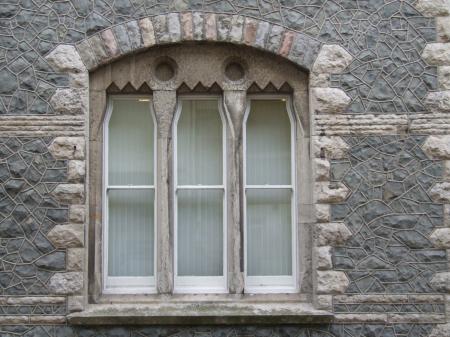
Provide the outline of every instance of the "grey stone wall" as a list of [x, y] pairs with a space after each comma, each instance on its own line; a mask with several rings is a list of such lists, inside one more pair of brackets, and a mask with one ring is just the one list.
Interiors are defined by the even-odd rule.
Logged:
[[[0, 336], [84, 337], [216, 336], [403, 337], [449, 336], [448, 312], [450, 287], [449, 260], [450, 238], [450, 164], [449, 114], [450, 110], [450, 3], [445, 0], [341, 0], [279, 0], [157, 1], [143, 0], [3, 0], [0, 7], [0, 196]], [[62, 60], [50, 53], [59, 45], [82, 45], [97, 56], [108, 53], [120, 56], [137, 49], [133, 45], [138, 19], [166, 13], [184, 13], [188, 11], [217, 14], [217, 23], [240, 28], [239, 42], [231, 33], [227, 41], [248, 44], [242, 26], [251, 27], [253, 18], [280, 28], [279, 32], [261, 43], [282, 56], [300, 53], [302, 47], [310, 52], [304, 64], [310, 70], [314, 113], [312, 140], [316, 147], [317, 217], [321, 258], [318, 267], [323, 279], [333, 276], [341, 283], [336, 287], [327, 283], [319, 304], [333, 309], [337, 320], [333, 325], [250, 327], [70, 327], [65, 324], [65, 315], [75, 307], [80, 308], [82, 280], [85, 212], [84, 208], [85, 113], [87, 109], [86, 70], [81, 58]], [[170, 23], [155, 18], [156, 43], [170, 43]], [[202, 22], [200, 32], [192, 31], [192, 39], [209, 39]], [[292, 43], [290, 32], [301, 33], [303, 45]], [[138, 38], [141, 48], [151, 45], [144, 37]], [[253, 36], [253, 44], [258, 47], [258, 36]], [[114, 45], [118, 50], [103, 50]], [[318, 53], [323, 63], [315, 62]], [[340, 46], [327, 50], [324, 46]]]

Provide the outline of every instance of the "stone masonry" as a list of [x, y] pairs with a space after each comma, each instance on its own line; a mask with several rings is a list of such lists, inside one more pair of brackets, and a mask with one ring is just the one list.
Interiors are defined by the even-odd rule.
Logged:
[[[450, 333], [450, 0], [402, 0], [228, 1], [66, 0], [4, 0], [0, 8], [0, 336], [47, 337], [201, 336], [416, 337], [448, 337]], [[313, 289], [311, 301], [315, 308], [331, 312], [334, 320], [329, 324], [301, 325], [176, 327], [172, 326], [73, 326], [67, 324], [67, 314], [84, 310], [88, 301], [86, 272], [89, 211], [87, 202], [89, 155], [89, 73], [120, 58], [164, 45], [180, 43], [228, 43], [261, 50], [285, 59], [309, 73], [309, 113], [314, 216], [312, 249]]]

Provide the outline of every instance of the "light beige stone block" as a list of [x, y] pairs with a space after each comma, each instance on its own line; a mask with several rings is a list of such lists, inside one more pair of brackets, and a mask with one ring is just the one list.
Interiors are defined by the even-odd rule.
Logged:
[[55, 112], [62, 115], [85, 115], [87, 112], [87, 108], [88, 104], [87, 100], [88, 94], [85, 89], [73, 88], [63, 88], [65, 89], [58, 88], [53, 95], [50, 100], [50, 104]]
[[55, 198], [62, 203], [67, 204], [80, 204], [84, 201], [84, 197], [85, 193], [83, 184], [61, 184], [56, 186], [52, 193]]
[[447, 91], [443, 91], [433, 92], [429, 93], [425, 99], [425, 105], [431, 112], [438, 113], [449, 113], [450, 111], [450, 90], [445, 90]]
[[330, 220], [330, 205], [328, 204], [317, 204], [316, 202], [315, 207], [316, 217], [316, 221], [320, 223], [329, 222]]
[[332, 262], [331, 251], [332, 247], [330, 246], [323, 246], [321, 247], [317, 247], [313, 250], [315, 250], [316, 267], [318, 270], [331, 270], [332, 268]]
[[48, 286], [50, 292], [56, 294], [76, 294], [81, 292], [84, 284], [83, 279], [83, 272], [67, 272], [65, 273], [57, 273], [52, 276], [49, 281]]
[[430, 282], [432, 287], [437, 291], [440, 292], [446, 293], [450, 292], [450, 272], [444, 272], [442, 273], [436, 273]]
[[68, 224], [66, 225], [57, 225], [49, 232], [47, 236], [50, 241], [54, 246], [58, 248], [84, 247], [84, 224]]
[[313, 137], [312, 141], [313, 153], [316, 158], [340, 159], [345, 157], [350, 146], [340, 137], [334, 136], [323, 136], [321, 137]]
[[437, 202], [444, 203], [450, 203], [450, 182], [440, 182], [442, 183], [437, 183], [430, 189], [429, 194], [432, 199]]
[[422, 148], [431, 158], [436, 159], [450, 159], [450, 135], [432, 135], [427, 138], [422, 147]]
[[450, 1], [448, 0], [418, 0], [415, 5], [416, 9], [420, 12], [426, 16], [432, 17], [441, 16], [445, 16], [450, 15]]
[[318, 55], [313, 67], [313, 72], [324, 74], [328, 74], [339, 73], [343, 72], [351, 63], [353, 59], [352, 55], [349, 53], [342, 47], [338, 45], [323, 45]]
[[450, 228], [439, 228], [434, 230], [432, 234], [430, 235], [430, 239], [437, 248], [450, 249]]
[[74, 46], [68, 45], [60, 44], [51, 52], [46, 56], [46, 59], [58, 72], [71, 73], [88, 72], [78, 52]]
[[450, 16], [445, 16], [447, 17], [440, 17], [436, 18], [436, 30], [437, 28], [439, 42], [450, 42]]
[[316, 230], [317, 246], [335, 246], [343, 244], [346, 240], [350, 238], [352, 234], [351, 232], [344, 223], [332, 222], [334, 223], [322, 223], [316, 225]]
[[68, 162], [67, 177], [69, 182], [73, 182], [78, 183], [84, 182], [85, 178], [86, 171], [85, 168], [85, 161], [81, 160], [71, 160]]
[[76, 223], [84, 223], [86, 216], [86, 209], [84, 205], [70, 205], [69, 208], [69, 222]]
[[426, 45], [422, 54], [422, 58], [431, 65], [440, 66], [446, 66], [450, 65], [450, 43], [430, 43]]
[[56, 137], [53, 141], [49, 147], [49, 151], [55, 159], [84, 159], [85, 155], [85, 141], [83, 137]]
[[311, 106], [315, 113], [338, 114], [344, 112], [351, 100], [349, 96], [341, 89], [337, 88], [311, 88]]
[[338, 271], [317, 271], [317, 294], [340, 294], [344, 293], [347, 288], [349, 284], [349, 281], [344, 272]]
[[138, 23], [141, 31], [141, 35], [143, 40], [143, 43], [144, 47], [148, 47], [152, 46], [156, 43], [154, 31], [153, 24], [150, 18], [144, 18], [138, 21]]
[[84, 248], [71, 248], [67, 250], [67, 270], [70, 271], [83, 271], [84, 269], [84, 261], [85, 253]]
[[315, 185], [315, 196], [316, 202], [321, 203], [336, 203], [344, 201], [347, 197], [349, 193], [348, 188], [344, 184], [340, 183], [317, 182]]
[[429, 337], [449, 337], [450, 335], [450, 323], [445, 323], [447, 324], [437, 324], [433, 329]]
[[330, 178], [330, 163], [329, 161], [325, 159], [316, 158], [314, 159], [315, 175], [315, 180], [318, 181], [328, 181]]

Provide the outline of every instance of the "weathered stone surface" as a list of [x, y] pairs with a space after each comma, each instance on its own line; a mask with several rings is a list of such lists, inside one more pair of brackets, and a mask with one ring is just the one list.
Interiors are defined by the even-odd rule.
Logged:
[[44, 325], [51, 324], [62, 324], [66, 323], [66, 317], [61, 315], [56, 316], [42, 315], [36, 315], [34, 316], [30, 316], [30, 323], [33, 324], [39, 325], [40, 324]]
[[67, 271], [83, 271], [84, 269], [84, 261], [85, 259], [84, 248], [71, 248], [67, 250]]
[[314, 159], [315, 173], [315, 180], [318, 181], [328, 181], [330, 177], [330, 163], [329, 161], [325, 159], [316, 158]]
[[436, 291], [446, 293], [450, 292], [450, 272], [445, 272], [443, 273], [436, 273], [432, 279], [431, 280], [431, 284]]
[[450, 42], [450, 16], [446, 16], [448, 17], [440, 17], [436, 18], [436, 23], [439, 40], [441, 42]]
[[176, 13], [171, 13], [167, 15], [168, 32], [171, 42], [177, 42], [181, 40], [181, 29], [179, 15]]
[[62, 248], [83, 247], [84, 243], [84, 224], [69, 224], [67, 225], [57, 225], [48, 233], [47, 237], [52, 243], [55, 247]]
[[84, 138], [80, 137], [56, 137], [53, 141], [49, 147], [50, 153], [57, 159], [84, 159], [85, 155], [85, 142]]
[[341, 73], [349, 66], [352, 61], [353, 57], [342, 47], [338, 45], [323, 45], [314, 64], [313, 68], [313, 72], [321, 74], [326, 74]]
[[327, 222], [331, 221], [330, 220], [330, 205], [326, 204], [320, 204], [316, 203], [315, 205], [316, 217], [316, 221], [320, 223]]
[[155, 44], [155, 42], [156, 44], [154, 31], [153, 24], [150, 18], [144, 18], [139, 21], [139, 25], [143, 41], [143, 42], [144, 47], [149, 47]]
[[52, 191], [52, 195], [58, 200], [63, 203], [68, 204], [81, 204], [84, 200], [84, 184], [61, 184], [56, 186], [54, 190]]
[[349, 192], [348, 188], [344, 184], [340, 183], [317, 182], [315, 185], [315, 196], [316, 202], [321, 203], [335, 203], [344, 201], [346, 199]]
[[205, 28], [204, 27], [205, 32], [205, 36], [206, 40], [212, 41], [216, 41], [217, 39], [217, 29], [216, 14], [212, 13], [207, 13], [209, 14], [205, 14], [205, 24], [204, 22]]
[[183, 40], [193, 40], [193, 19], [192, 14], [191, 12], [187, 12], [185, 13], [181, 13], [180, 15], [180, 19], [181, 31]]
[[317, 294], [342, 294], [349, 285], [349, 281], [344, 272], [336, 271], [317, 271]]
[[436, 325], [429, 336], [430, 337], [446, 337], [450, 336], [450, 323], [445, 323], [447, 324], [440, 324]]
[[241, 42], [243, 38], [244, 17], [239, 15], [234, 15], [231, 20], [231, 27], [228, 38], [232, 42]]
[[314, 137], [312, 141], [313, 141], [313, 153], [316, 158], [320, 158], [339, 159], [345, 157], [346, 153], [350, 146], [340, 137]]
[[85, 161], [81, 160], [71, 160], [68, 162], [67, 173], [67, 178], [69, 182], [84, 182], [86, 172], [85, 171]]
[[84, 223], [86, 215], [86, 210], [84, 205], [70, 205], [69, 208], [69, 222], [76, 223]]
[[441, 16], [445, 16], [450, 15], [450, 1], [446, 0], [418, 0], [415, 5], [416, 9], [426, 16], [432, 17]]
[[350, 102], [350, 98], [342, 89], [334, 88], [311, 88], [311, 106], [315, 113], [321, 113], [336, 114], [344, 112], [346, 108]]
[[450, 249], [450, 228], [438, 228], [431, 234], [430, 239], [436, 247], [446, 249]]
[[118, 48], [117, 42], [113, 33], [111, 29], [107, 29], [101, 33], [102, 39], [104, 43], [104, 45], [110, 57], [115, 57], [119, 55], [120, 51], [119, 46]]
[[315, 299], [315, 307], [318, 309], [327, 310], [332, 311], [333, 301], [333, 296], [331, 295], [317, 295]]
[[437, 92], [433, 92], [429, 93], [425, 100], [426, 107], [432, 112], [443, 113], [449, 113], [450, 111], [450, 91], [441, 91]]
[[16, 305], [33, 305], [38, 304], [42, 305], [55, 304], [61, 304], [65, 303], [66, 299], [65, 297], [59, 296], [45, 297], [47, 296], [29, 296], [25, 297], [8, 297], [5, 302], [1, 304]]
[[46, 56], [46, 60], [59, 72], [73, 73], [86, 72], [87, 70], [78, 52], [74, 46], [61, 44], [56, 47], [51, 53]]
[[83, 272], [68, 272], [64, 273], [57, 273], [49, 279], [49, 288], [52, 293], [57, 294], [73, 294], [80, 293], [83, 288]]
[[450, 43], [431, 43], [427, 44], [422, 54], [422, 58], [431, 65], [442, 66], [446, 66], [450, 65]]
[[316, 268], [319, 270], [331, 270], [332, 268], [332, 264], [331, 251], [332, 247], [330, 246], [323, 246], [321, 247], [316, 247], [315, 250]]
[[443, 183], [438, 183], [434, 185], [431, 189], [429, 193], [431, 198], [435, 201], [438, 202], [446, 203], [450, 203], [450, 182], [441, 182]]
[[335, 246], [343, 244], [347, 239], [349, 239], [352, 234], [351, 232], [344, 223], [323, 223], [316, 225], [317, 246]]
[[69, 312], [79, 312], [83, 310], [84, 308], [84, 297], [82, 296], [68, 296], [67, 301], [67, 308]]
[[[446, 90], [450, 90], [450, 66], [441, 66], [443, 67], [438, 67], [438, 81], [441, 88], [441, 89]], [[450, 22], [449, 25], [450, 27]]]
[[54, 112], [64, 115], [77, 115], [79, 114], [84, 115], [87, 111], [87, 92], [83, 89], [57, 89], [55, 93], [51, 98], [50, 103], [53, 108]]
[[450, 135], [440, 135], [438, 136], [429, 136], [424, 143], [422, 147], [425, 152], [432, 158], [439, 159], [450, 159]]

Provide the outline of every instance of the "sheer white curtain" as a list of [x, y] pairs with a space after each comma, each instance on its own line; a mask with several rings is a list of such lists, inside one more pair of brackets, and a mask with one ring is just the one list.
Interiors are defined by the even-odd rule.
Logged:
[[153, 186], [154, 174], [154, 126], [148, 100], [144, 100], [125, 98], [112, 98], [113, 108], [108, 127], [108, 171], [107, 186], [108, 208], [108, 276], [119, 277], [154, 276], [154, 190]]
[[224, 196], [223, 183], [223, 142], [222, 123], [219, 111], [219, 99], [182, 99], [181, 113], [177, 125], [177, 214], [177, 276], [223, 276], [223, 200]]
[[265, 276], [292, 275], [292, 216], [291, 207], [293, 192], [291, 178], [291, 127], [285, 100], [251, 100], [250, 111], [246, 123], [246, 234], [247, 248], [246, 252], [247, 276]]

